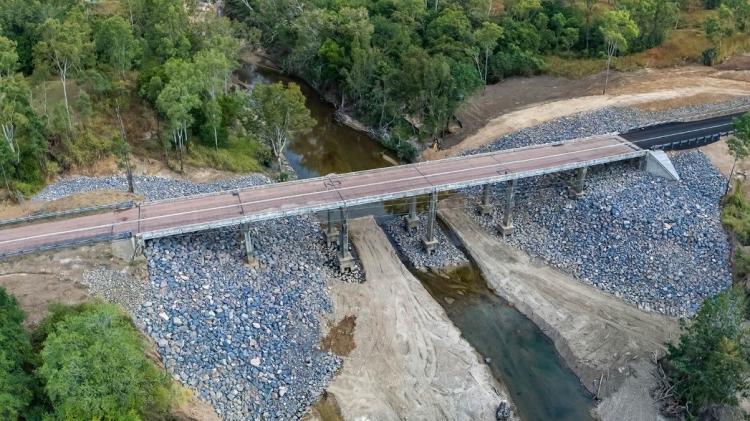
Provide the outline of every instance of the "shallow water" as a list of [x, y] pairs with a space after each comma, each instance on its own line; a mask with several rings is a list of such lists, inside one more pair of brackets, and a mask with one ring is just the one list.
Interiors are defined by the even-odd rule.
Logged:
[[491, 291], [476, 266], [472, 263], [445, 275], [413, 271], [433, 297], [443, 306], [449, 317], [459, 329], [466, 340], [485, 358], [490, 358], [489, 365], [495, 377], [507, 386], [516, 407], [516, 412], [522, 420], [532, 421], [541, 420], [561, 420], [580, 421], [593, 420], [589, 413], [594, 404], [593, 398], [563, 361], [549, 338], [530, 320]]
[[[592, 420], [589, 412], [595, 402], [575, 375], [565, 364], [550, 341], [536, 325], [490, 290], [474, 263], [446, 275], [412, 271], [434, 297], [445, 309], [449, 317], [467, 340], [482, 356], [491, 358], [489, 364], [494, 376], [508, 387], [518, 415], [524, 420], [568, 420], [583, 421]], [[300, 178], [309, 178], [334, 173], [343, 173], [385, 167], [397, 160], [395, 156], [365, 134], [334, 122], [334, 106], [324, 101], [310, 86], [303, 82], [269, 71], [244, 69], [243, 78], [248, 83], [281, 81], [285, 83], [294, 82], [299, 84], [307, 99], [307, 105], [317, 124], [311, 132], [290, 142], [285, 156]], [[368, 205], [350, 210], [349, 217], [368, 215], [380, 216], [388, 213], [402, 213], [407, 209], [401, 200], [393, 203]]]

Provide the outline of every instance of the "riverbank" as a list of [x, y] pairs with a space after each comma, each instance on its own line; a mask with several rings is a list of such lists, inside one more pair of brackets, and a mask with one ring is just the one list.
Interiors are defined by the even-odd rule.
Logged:
[[508, 396], [506, 389], [493, 378], [489, 369], [448, 318], [440, 306], [402, 264], [384, 233], [371, 217], [352, 221], [350, 228], [352, 240], [358, 251], [366, 276], [366, 282], [362, 284], [330, 283], [335, 320], [341, 320], [348, 316], [356, 316], [356, 326], [353, 339], [356, 346], [348, 355], [344, 355], [342, 369], [327, 388], [328, 392], [336, 396], [344, 419], [371, 419], [384, 420], [419, 419], [494, 420], [497, 408]]
[[[581, 380], [586, 388], [599, 397], [607, 397], [618, 391], [635, 370], [634, 364], [651, 361], [653, 353], [664, 355], [665, 343], [677, 337], [679, 331], [677, 321], [661, 315], [644, 312], [590, 286], [581, 283], [569, 276], [531, 259], [528, 255], [501, 242], [482, 228], [464, 212], [443, 207], [438, 214], [458, 236], [494, 290], [542, 328], [553, 341], [559, 352]], [[605, 419], [630, 419], [627, 407], [612, 405], [610, 413], [600, 414]], [[642, 410], [655, 414], [656, 407], [648, 402], [628, 402], [633, 405], [647, 405]]]

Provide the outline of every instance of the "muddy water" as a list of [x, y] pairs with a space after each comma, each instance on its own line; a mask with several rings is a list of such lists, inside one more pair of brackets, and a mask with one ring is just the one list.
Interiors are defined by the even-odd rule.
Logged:
[[593, 400], [573, 372], [569, 369], [556, 351], [553, 344], [536, 325], [490, 290], [477, 267], [472, 264], [446, 274], [438, 274], [413, 271], [430, 293], [444, 308], [449, 317], [467, 340], [482, 356], [489, 359], [489, 365], [494, 375], [508, 387], [518, 415], [523, 420], [531, 421], [542, 420], [563, 420], [578, 421], [593, 420], [589, 413], [593, 406]]
[[[436, 300], [442, 304], [450, 318], [473, 347], [484, 357], [488, 357], [493, 374], [509, 388], [518, 415], [525, 421], [546, 420], [567, 420], [584, 421], [592, 419], [589, 414], [594, 402], [578, 379], [560, 358], [551, 342], [536, 325], [489, 290], [478, 269], [473, 264], [446, 275], [442, 275], [413, 271]], [[311, 132], [290, 142], [286, 152], [287, 159], [300, 178], [309, 178], [334, 173], [343, 173], [390, 166], [398, 159], [366, 135], [335, 122], [333, 106], [321, 99], [313, 89], [303, 82], [266, 70], [255, 71], [248, 67], [241, 72], [242, 79], [249, 83], [282, 81], [298, 83], [307, 99], [307, 105], [317, 123]], [[353, 217], [371, 214], [379, 216], [387, 212], [404, 213], [405, 205], [401, 203], [391, 203], [385, 206], [378, 204], [351, 210], [349, 215]], [[336, 411], [335, 397], [317, 403], [313, 411], [326, 420], [340, 420], [340, 414]]]
[[334, 118], [335, 110], [333, 106], [322, 99], [314, 89], [302, 81], [284, 76], [268, 70], [246, 67], [240, 74], [241, 78], [248, 83], [268, 82], [272, 83], [280, 81], [284, 83], [294, 82], [299, 85], [306, 98], [306, 104], [316, 122], [315, 127], [306, 135], [291, 140], [286, 149], [286, 156], [299, 178], [310, 178], [333, 173], [344, 173], [390, 166], [399, 161], [393, 154], [365, 134], [336, 122]]

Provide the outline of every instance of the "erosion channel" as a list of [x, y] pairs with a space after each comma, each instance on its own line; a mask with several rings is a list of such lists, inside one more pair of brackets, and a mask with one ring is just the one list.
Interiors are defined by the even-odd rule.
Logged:
[[[524, 420], [556, 419], [561, 420], [585, 420], [592, 419], [589, 413], [595, 402], [556, 351], [553, 344], [535, 324], [491, 291], [477, 268], [472, 263], [445, 274], [430, 273], [409, 268], [430, 293], [445, 309], [449, 317], [469, 343], [487, 360], [493, 374], [509, 388], [518, 415]], [[248, 65], [240, 75], [247, 83], [268, 82], [299, 83], [307, 99], [307, 105], [317, 123], [310, 133], [291, 142], [285, 156], [299, 178], [308, 178], [333, 173], [342, 173], [384, 167], [397, 162], [394, 155], [366, 135], [336, 122], [334, 118], [335, 108], [324, 101], [316, 91], [304, 82], [264, 69], [254, 70]], [[389, 210], [390, 204], [357, 209], [350, 216], [372, 215], [379, 217], [400, 211]], [[404, 208], [394, 203], [394, 207]]]

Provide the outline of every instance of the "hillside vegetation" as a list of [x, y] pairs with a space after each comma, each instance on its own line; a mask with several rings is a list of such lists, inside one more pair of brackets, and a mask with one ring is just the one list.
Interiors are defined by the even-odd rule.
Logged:
[[[487, 0], [353, 0], [349, 1], [275, 0], [228, 0], [228, 13], [259, 31], [261, 44], [278, 59], [286, 71], [298, 75], [372, 126], [392, 135], [390, 141], [397, 149], [406, 138], [435, 139], [446, 131], [456, 110], [467, 98], [485, 85], [513, 75], [530, 75], [544, 71], [570, 75], [604, 70], [606, 63], [622, 68], [629, 63], [649, 64], [653, 49], [663, 44], [670, 49], [686, 44], [690, 55], [706, 56], [707, 63], [718, 60], [733, 35], [746, 31], [750, 5], [743, 0], [707, 0], [701, 4], [672, 0], [625, 0], [602, 2], [591, 0], [508, 0], [501, 4]], [[617, 64], [612, 58], [632, 54]], [[704, 9], [712, 9], [699, 18]]]

